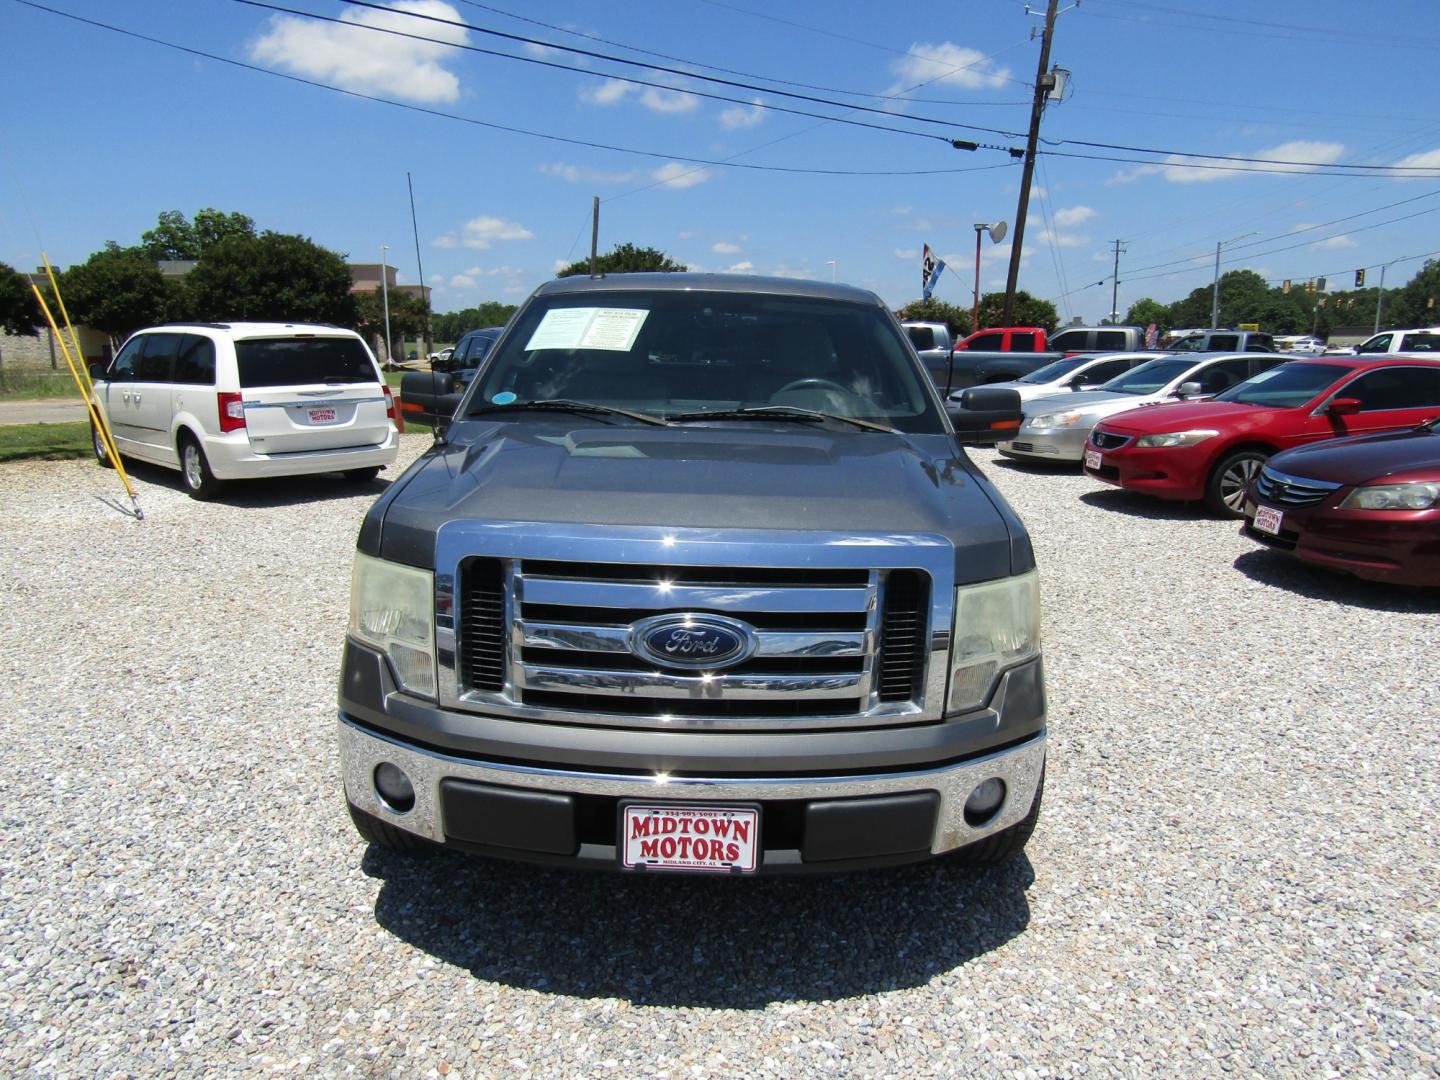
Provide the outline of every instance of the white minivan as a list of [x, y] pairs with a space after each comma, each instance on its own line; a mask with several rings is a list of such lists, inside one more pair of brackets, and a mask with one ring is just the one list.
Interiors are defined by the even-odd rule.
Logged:
[[[397, 458], [399, 424], [394, 399], [368, 346], [355, 332], [323, 324], [234, 323], [168, 324], [134, 332], [108, 365], [92, 367], [95, 389], [121, 455], [180, 470], [187, 493], [198, 499], [212, 498], [226, 480], [337, 472], [353, 482], [367, 482]], [[108, 466], [109, 457], [99, 433], [93, 431], [96, 459]]]

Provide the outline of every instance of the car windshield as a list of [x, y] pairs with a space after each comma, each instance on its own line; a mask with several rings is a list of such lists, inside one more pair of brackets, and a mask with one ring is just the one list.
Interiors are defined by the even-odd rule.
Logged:
[[[482, 367], [464, 415], [494, 417], [507, 406], [518, 407], [528, 402], [565, 401], [642, 414], [649, 418], [685, 417], [681, 422], [704, 422], [706, 414], [716, 413], [715, 422], [752, 423], [767, 416], [740, 410], [773, 409], [772, 422], [783, 423], [782, 410], [859, 420], [910, 433], [941, 434], [945, 426], [912, 351], [881, 307], [824, 299], [721, 291], [639, 290], [540, 296], [528, 304]], [[522, 415], [544, 418], [546, 410], [529, 410]], [[623, 412], [611, 418], [625, 423]]]
[[1103, 391], [1138, 395], [1157, 393], [1175, 379], [1195, 366], [1194, 359], [1162, 358], [1147, 362], [1105, 383], [1099, 388]]
[[378, 381], [379, 377], [363, 343], [356, 337], [316, 337], [301, 338], [249, 339], [235, 341], [235, 345], [240, 387], [249, 388], [312, 384], [369, 383]]
[[1290, 362], [1261, 373], [1229, 388], [1216, 396], [1214, 400], [1277, 408], [1294, 408], [1304, 405], [1354, 369], [1352, 365], [1344, 365]]
[[1019, 382], [1030, 384], [1048, 383], [1061, 378], [1088, 361], [1088, 357], [1078, 356], [1058, 360], [1044, 366], [1022, 377]]

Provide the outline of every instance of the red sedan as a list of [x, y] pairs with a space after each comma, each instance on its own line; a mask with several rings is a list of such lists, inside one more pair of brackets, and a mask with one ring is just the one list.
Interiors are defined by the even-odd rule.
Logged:
[[1440, 586], [1440, 425], [1440, 421], [1403, 433], [1331, 441], [1280, 454], [1264, 466], [1249, 493], [1242, 534], [1302, 560], [1369, 579], [1407, 585]]
[[[1225, 390], [1210, 400], [1146, 406], [1108, 417], [1093, 429], [1085, 454], [1085, 471], [1097, 479], [1134, 491], [1177, 500], [1203, 500], [1216, 514], [1243, 517], [1245, 492], [1265, 461], [1275, 453], [1320, 440], [1409, 429], [1440, 416], [1440, 360], [1388, 355], [1382, 358], [1325, 358], [1282, 364]], [[1197, 386], [1190, 392], [1199, 394], [1209, 388]]]

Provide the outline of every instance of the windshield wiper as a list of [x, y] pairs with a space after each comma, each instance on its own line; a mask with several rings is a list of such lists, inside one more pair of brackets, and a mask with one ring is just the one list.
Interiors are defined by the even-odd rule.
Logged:
[[787, 406], [758, 406], [724, 410], [700, 411], [670, 415], [667, 419], [672, 423], [714, 420], [775, 420], [783, 422], [822, 423], [829, 421], [839, 421], [867, 430], [896, 434], [896, 429], [874, 422], [846, 416]]
[[482, 415], [519, 410], [534, 411], [551, 411], [603, 415], [610, 414], [622, 416], [653, 426], [667, 426], [667, 420], [647, 414], [611, 406], [565, 399], [538, 399], [526, 401], [517, 401], [506, 404], [492, 404], [470, 409], [465, 415], [466, 419]]

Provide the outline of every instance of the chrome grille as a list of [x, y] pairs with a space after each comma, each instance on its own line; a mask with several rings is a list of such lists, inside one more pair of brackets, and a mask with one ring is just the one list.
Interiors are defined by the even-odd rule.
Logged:
[[1113, 450], [1123, 447], [1132, 441], [1132, 437], [1104, 431], [1097, 429], [1092, 430], [1090, 441], [1092, 445], [1102, 450]]
[[[670, 724], [673, 718], [731, 720], [839, 718], [854, 722], [878, 711], [896, 719], [915, 715], [925, 700], [931, 607], [929, 574], [916, 569], [751, 568], [468, 558], [461, 563], [455, 673], [463, 701], [538, 711], [560, 721], [567, 713], [636, 718], [629, 723]], [[755, 651], [741, 663], [709, 672], [665, 669], [632, 650], [632, 625], [668, 613], [710, 614], [738, 620], [754, 629]], [[496, 595], [490, 566], [500, 566], [501, 593]], [[498, 650], [493, 636], [497, 627], [504, 629]]]
[[1301, 507], [1317, 504], [1344, 485], [1336, 483], [1299, 477], [1281, 472], [1266, 465], [1256, 482], [1255, 493], [1264, 502], [1271, 505], [1285, 507]]

